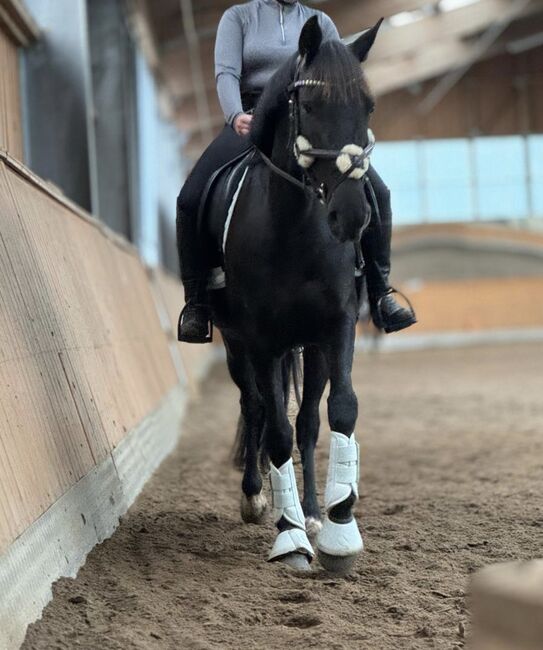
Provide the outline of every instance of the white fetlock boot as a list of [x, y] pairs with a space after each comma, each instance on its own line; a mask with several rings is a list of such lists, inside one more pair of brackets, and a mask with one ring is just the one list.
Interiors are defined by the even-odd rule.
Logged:
[[296, 481], [292, 459], [290, 459], [278, 469], [271, 463], [270, 468], [270, 476], [273, 504], [273, 518], [276, 524], [283, 518], [296, 528], [282, 531], [278, 534], [268, 559], [270, 561], [276, 560], [293, 553], [300, 553], [306, 555], [309, 563], [315, 555], [306, 533], [305, 526], [305, 519], [299, 499]]
[[357, 556], [363, 549], [363, 541], [354, 517], [347, 523], [337, 523], [330, 520], [329, 513], [332, 508], [349, 498], [352, 493], [358, 500], [359, 460], [359, 446], [353, 434], [350, 438], [341, 433], [331, 431], [331, 441], [325, 500], [326, 513], [322, 528], [317, 539], [317, 545], [319, 553], [319, 559], [325, 568], [337, 572], [344, 572], [349, 570]]

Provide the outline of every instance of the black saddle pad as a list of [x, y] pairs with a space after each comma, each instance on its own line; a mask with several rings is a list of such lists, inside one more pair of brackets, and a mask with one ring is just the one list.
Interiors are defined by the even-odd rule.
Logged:
[[203, 193], [199, 208], [198, 219], [199, 228], [202, 235], [212, 238], [220, 250], [222, 240], [222, 235], [229, 208], [244, 173], [251, 161], [256, 150], [252, 146], [218, 169], [209, 179]]

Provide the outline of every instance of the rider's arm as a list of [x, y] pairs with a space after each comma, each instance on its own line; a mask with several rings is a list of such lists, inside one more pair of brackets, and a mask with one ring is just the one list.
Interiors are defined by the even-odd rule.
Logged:
[[228, 124], [233, 125], [235, 118], [243, 112], [240, 87], [243, 55], [243, 33], [241, 20], [235, 8], [231, 8], [224, 13], [218, 27], [215, 48], [215, 75], [218, 95], [220, 104]]

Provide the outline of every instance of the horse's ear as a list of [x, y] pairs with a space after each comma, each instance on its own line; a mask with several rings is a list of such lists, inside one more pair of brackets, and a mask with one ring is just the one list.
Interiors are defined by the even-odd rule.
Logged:
[[317, 53], [323, 40], [323, 34], [317, 16], [312, 16], [305, 24], [302, 30], [299, 41], [299, 52], [300, 56], [304, 61], [306, 65], [309, 65]]
[[384, 19], [383, 17], [372, 28], [366, 31], [355, 41], [350, 46], [351, 50], [361, 63], [367, 59], [368, 54], [374, 43], [378, 32]]

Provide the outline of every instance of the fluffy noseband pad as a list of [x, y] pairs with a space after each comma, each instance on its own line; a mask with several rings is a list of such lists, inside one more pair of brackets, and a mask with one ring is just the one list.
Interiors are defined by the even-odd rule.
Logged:
[[311, 167], [315, 161], [314, 157], [308, 155], [304, 155], [304, 151], [312, 150], [313, 146], [303, 135], [299, 135], [296, 139], [294, 147], [294, 152], [296, 159], [298, 163], [302, 168], [307, 169]]
[[327, 481], [325, 493], [325, 507], [327, 511], [347, 499], [352, 493], [358, 498], [359, 464], [359, 446], [353, 434], [350, 438], [339, 432], [331, 432], [331, 439]]
[[348, 174], [348, 177], [360, 181], [369, 169], [370, 162], [369, 158], [365, 156], [363, 147], [353, 144], [347, 144], [341, 151], [341, 153], [336, 160], [336, 165], [339, 171], [343, 174]]

